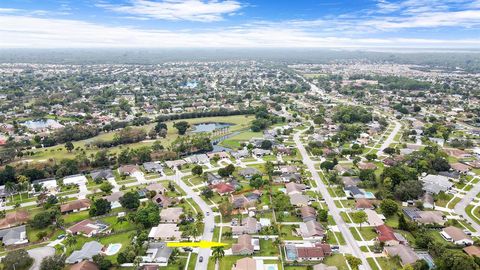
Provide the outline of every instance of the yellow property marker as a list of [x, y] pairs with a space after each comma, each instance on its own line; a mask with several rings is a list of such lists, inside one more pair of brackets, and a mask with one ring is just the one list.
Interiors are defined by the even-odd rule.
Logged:
[[201, 241], [199, 242], [167, 242], [167, 246], [170, 247], [191, 247], [208, 248], [224, 246], [228, 245], [227, 244], [218, 242], [205, 241]]

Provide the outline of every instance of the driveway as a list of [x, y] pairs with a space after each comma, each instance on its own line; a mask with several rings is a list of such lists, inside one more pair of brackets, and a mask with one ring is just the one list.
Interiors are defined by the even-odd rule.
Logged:
[[44, 246], [46, 247], [42, 247], [31, 249], [27, 251], [30, 256], [34, 259], [34, 262], [30, 270], [38, 270], [40, 269], [40, 265], [43, 259], [43, 258], [54, 255], [56, 250], [52, 247]]

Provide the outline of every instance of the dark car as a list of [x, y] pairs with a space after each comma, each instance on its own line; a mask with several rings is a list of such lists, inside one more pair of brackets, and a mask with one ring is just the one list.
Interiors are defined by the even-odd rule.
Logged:
[[200, 256], [199, 258], [199, 262], [203, 262], [203, 256]]

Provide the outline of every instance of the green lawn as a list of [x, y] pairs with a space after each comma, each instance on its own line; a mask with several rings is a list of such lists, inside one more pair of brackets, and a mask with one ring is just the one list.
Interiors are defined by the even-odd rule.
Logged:
[[[364, 240], [369, 241], [369, 240], [373, 240], [377, 235], [373, 227], [365, 227], [359, 228], [358, 226], [358, 230], [362, 236]], [[350, 228], [350, 230], [352, 233], [355, 239], [356, 240], [360, 241], [361, 239], [355, 228]]]

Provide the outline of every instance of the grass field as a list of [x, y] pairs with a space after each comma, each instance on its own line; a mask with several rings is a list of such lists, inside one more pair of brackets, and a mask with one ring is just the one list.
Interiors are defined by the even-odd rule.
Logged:
[[[233, 116], [209, 117], [180, 120], [176, 121], [188, 121], [191, 125], [195, 124], [211, 122], [220, 122], [234, 124], [229, 129], [230, 132], [234, 132], [248, 129], [250, 122], [254, 119], [254, 115], [237, 115]], [[66, 151], [63, 144], [50, 147], [37, 149], [34, 156], [27, 156], [22, 159], [24, 161], [28, 160], [33, 161], [46, 161], [50, 159], [60, 160], [66, 158], [74, 158], [79, 151], [75, 150], [71, 152]], [[86, 157], [96, 153], [99, 150], [95, 148], [87, 148], [87, 145], [93, 142], [101, 140], [112, 140], [116, 131], [104, 133], [89, 139], [73, 142], [75, 149], [80, 148], [85, 150]], [[169, 146], [178, 136], [177, 130], [173, 126], [174, 121], [166, 122], [168, 130], [166, 138], [161, 138], [157, 139], [166, 147]], [[128, 147], [133, 149], [145, 146], [151, 146], [154, 141], [149, 140], [146, 141], [112, 147], [108, 149], [111, 153], [118, 153], [123, 149]], [[153, 128], [155, 124], [154, 123], [137, 127], [136, 128], [143, 128], [147, 132]], [[249, 137], [241, 134], [240, 139], [236, 138], [232, 140], [244, 140], [241, 138], [247, 138]]]

